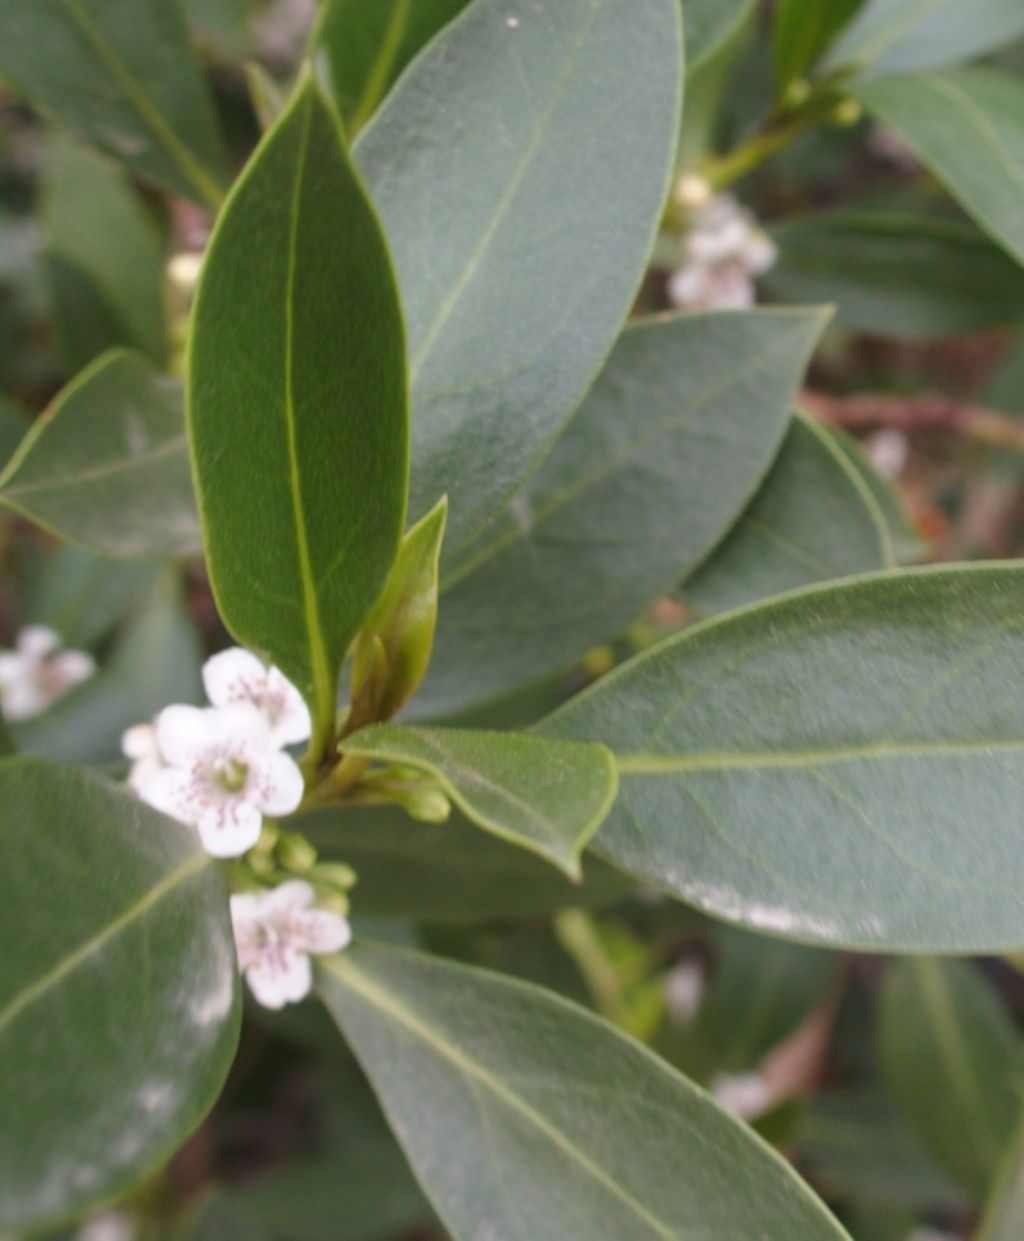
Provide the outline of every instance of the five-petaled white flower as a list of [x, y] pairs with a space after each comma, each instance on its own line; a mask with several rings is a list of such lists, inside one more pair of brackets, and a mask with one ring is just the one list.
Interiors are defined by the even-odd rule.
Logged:
[[711, 198], [694, 213], [690, 228], [683, 241], [684, 263], [668, 280], [668, 295], [673, 304], [684, 309], [744, 309], [753, 306], [755, 299], [754, 277], [763, 273], [774, 264], [777, 253], [774, 243], [757, 226], [754, 216], [729, 195], [721, 194]]
[[265, 716], [254, 705], [242, 703], [225, 707], [204, 709], [177, 705], [166, 707], [156, 719], [156, 739], [159, 755], [167, 765], [150, 776], [139, 788], [140, 799], [171, 816], [197, 827], [204, 849], [215, 857], [241, 856], [259, 840], [263, 815], [278, 816], [294, 812], [303, 797], [304, 781], [298, 766], [288, 754], [278, 749]]
[[347, 946], [352, 936], [348, 921], [339, 914], [311, 907], [315, 894], [311, 885], [302, 880], [290, 880], [269, 891], [231, 895], [231, 915], [239, 965], [256, 999], [264, 1006], [276, 1009], [305, 997], [312, 988], [311, 956], [338, 952]]
[[307, 741], [312, 730], [309, 711], [298, 689], [274, 666], [267, 668], [255, 655], [237, 646], [221, 652], [209, 659], [203, 667], [203, 681], [210, 702], [216, 707], [226, 707], [233, 704], [249, 703], [264, 714], [270, 726], [272, 741], [279, 747]]
[[91, 676], [95, 670], [95, 663], [91, 656], [81, 651], [60, 649], [60, 636], [48, 627], [32, 625], [19, 632], [14, 650], [0, 651], [0, 698], [5, 718], [12, 722], [20, 722], [39, 715], [72, 688]]

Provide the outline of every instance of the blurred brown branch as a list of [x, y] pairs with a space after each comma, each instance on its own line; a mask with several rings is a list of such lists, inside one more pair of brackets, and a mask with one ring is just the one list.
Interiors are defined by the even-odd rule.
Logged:
[[854, 431], [886, 427], [908, 432], [945, 431], [1001, 449], [1024, 453], [1024, 421], [977, 405], [965, 403], [934, 393], [911, 396], [876, 395], [836, 396], [816, 391], [803, 391], [800, 403], [803, 409], [822, 421]]

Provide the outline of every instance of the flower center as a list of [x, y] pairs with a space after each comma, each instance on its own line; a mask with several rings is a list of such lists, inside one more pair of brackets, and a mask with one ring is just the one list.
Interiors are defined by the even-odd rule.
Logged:
[[243, 790], [247, 782], [249, 771], [248, 765], [231, 756], [225, 756], [216, 759], [211, 766], [210, 772], [212, 780], [217, 786], [229, 793], [237, 793]]

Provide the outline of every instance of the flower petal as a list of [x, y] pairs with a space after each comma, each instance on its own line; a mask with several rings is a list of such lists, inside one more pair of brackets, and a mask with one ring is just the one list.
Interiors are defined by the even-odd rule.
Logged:
[[294, 916], [292, 923], [295, 945], [314, 955], [321, 955], [339, 952], [351, 943], [352, 933], [348, 921], [342, 916], [327, 910], [313, 909]]
[[196, 824], [203, 847], [212, 857], [233, 857], [242, 855], [255, 845], [261, 833], [262, 815], [256, 806], [240, 798], [219, 800], [216, 804], [204, 806]]
[[58, 649], [61, 641], [58, 633], [48, 626], [30, 625], [21, 630], [17, 637], [16, 644], [19, 651], [33, 660], [40, 660]]
[[293, 812], [300, 805], [304, 792], [304, 779], [298, 766], [290, 756], [283, 752], [277, 752], [266, 756], [253, 773], [253, 791], [250, 795], [252, 799], [267, 815], [275, 817]]
[[255, 655], [241, 647], [233, 647], [219, 653], [207, 660], [202, 669], [203, 684], [210, 702], [217, 708], [240, 702], [250, 702], [261, 695], [267, 675], [267, 669]]
[[164, 768], [142, 782], [137, 789], [140, 799], [161, 812], [188, 824], [195, 825], [203, 806], [196, 798], [194, 782], [189, 772], [176, 768]]
[[315, 892], [311, 884], [301, 879], [291, 879], [263, 894], [264, 910], [267, 917], [278, 917], [283, 913], [301, 912], [311, 905], [315, 897]]
[[290, 1002], [297, 1002], [309, 994], [312, 984], [312, 969], [307, 955], [289, 948], [275, 950], [262, 955], [259, 963], [246, 970], [245, 976], [254, 996], [259, 1003], [269, 1008], [278, 1009]]
[[209, 711], [187, 705], [171, 705], [162, 710], [156, 719], [156, 734], [159, 751], [168, 763], [176, 767], [190, 767], [211, 743]]
[[252, 763], [273, 750], [269, 724], [259, 709], [249, 703], [234, 703], [224, 707], [208, 708], [206, 712], [208, 735], [211, 743], [226, 746], [231, 753], [246, 756], [246, 761]]

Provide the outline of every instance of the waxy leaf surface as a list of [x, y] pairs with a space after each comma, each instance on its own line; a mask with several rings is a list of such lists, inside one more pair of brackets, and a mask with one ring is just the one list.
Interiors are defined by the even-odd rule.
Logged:
[[164, 240], [154, 218], [122, 170], [69, 137], [57, 134], [48, 146], [42, 190], [42, 207], [46, 241], [45, 257], [50, 299], [62, 359], [72, 371], [86, 366], [107, 349], [121, 346], [138, 348], [156, 363], [165, 360], [168, 346]]
[[0, 1227], [17, 1231], [64, 1216], [129, 1189], [175, 1151], [210, 1108], [227, 1073], [238, 1038], [239, 993], [224, 879], [189, 828], [163, 817], [111, 785], [80, 771], [33, 759], [11, 758], [0, 763], [0, 793], [5, 809], [0, 834], [0, 939], [18, 950], [7, 954], [0, 981], [0, 1059], [4, 1067], [4, 1105], [0, 1112]]
[[882, 574], [800, 592], [699, 626], [631, 661], [545, 722], [544, 733], [605, 743], [617, 754], [621, 784], [616, 806], [592, 845], [621, 867], [725, 920], [787, 938], [867, 949], [974, 953], [1020, 947], [1024, 940], [1020, 893], [1024, 880], [1019, 791], [1024, 772], [1024, 709], [1019, 672], [1024, 651], [1024, 571], [1014, 565], [976, 565]]
[[849, 209], [798, 216], [771, 229], [779, 250], [779, 261], [764, 281], [771, 295], [798, 304], [834, 299], [838, 323], [858, 331], [901, 339], [926, 339], [959, 334], [1017, 321], [1024, 296], [1024, 271], [1000, 248], [968, 223], [895, 208], [878, 210]]
[[544, 915], [573, 905], [596, 906], [622, 900], [635, 889], [636, 884], [587, 854], [582, 885], [572, 882], [536, 854], [510, 844], [470, 823], [456, 808], [444, 824], [417, 822], [396, 806], [323, 810], [289, 821], [317, 847], [320, 856], [350, 864], [359, 875], [358, 909], [363, 914], [459, 924]]
[[447, 491], [451, 503], [444, 558], [449, 560], [497, 514], [545, 452], [599, 371], [636, 293], [665, 198], [678, 125], [681, 65], [679, 0], [558, 0], [478, 0], [413, 63], [357, 143], [356, 152], [393, 246], [408, 324], [413, 412], [412, 516], [419, 517]]
[[324, 50], [329, 67], [332, 91], [350, 132], [357, 132], [370, 118], [406, 65], [429, 40], [467, 5], [468, 0], [369, 0], [326, 0], [317, 33], [317, 45]]
[[1024, 1232], [1024, 1117], [1021, 1117], [1012, 1142], [1005, 1149], [999, 1172], [991, 1189], [977, 1233], [977, 1241], [1016, 1241]]
[[701, 1091], [641, 1046], [586, 1012], [549, 992], [502, 976], [405, 952], [360, 943], [348, 953], [321, 962], [319, 991], [358, 1056], [423, 1187], [454, 1238], [490, 1236], [498, 1241], [527, 1237], [541, 1241], [580, 1236], [592, 1241], [700, 1236], [708, 1241], [732, 1241], [741, 1236], [770, 1236], [795, 1241], [836, 1241], [846, 1235], [793, 1171], [742, 1124], [719, 1110]]
[[471, 821], [505, 840], [536, 852], [576, 878], [580, 873], [580, 853], [611, 807], [617, 786], [615, 763], [604, 746], [559, 743], [529, 734], [457, 729], [374, 725], [360, 730], [344, 741], [344, 751], [420, 768], [431, 774]]
[[201, 549], [182, 413], [182, 384], [163, 374], [137, 355], [119, 352], [100, 358], [61, 392], [47, 412], [37, 421], [0, 477], [0, 501], [58, 535], [105, 555], [122, 558], [159, 558], [195, 554]]
[[191, 197], [207, 206], [217, 206], [226, 177], [226, 164], [211, 99], [191, 48], [180, 6], [167, 0], [5, 0], [0, 7], [0, 73], [32, 103], [140, 173], [174, 193]]
[[729, 534], [683, 586], [685, 600], [703, 617], [803, 586], [887, 567], [894, 563], [884, 519], [869, 489], [825, 430], [799, 415], [793, 420], [782, 449], [767, 479]]
[[[824, 67], [831, 70], [856, 65], [866, 74], [897, 72], [904, 73], [969, 60], [1024, 35], [1024, 10], [1018, 0], [971, 0], [966, 4], [959, 0], [867, 0], [830, 51]], [[834, 6], [826, 3], [812, 7], [826, 9]]]
[[882, 993], [879, 1052], [883, 1079], [923, 1148], [980, 1200], [985, 1196], [1017, 1127], [1024, 1084], [1024, 1056], [1014, 1021], [995, 990], [970, 962], [917, 957], [892, 964]]
[[403, 530], [407, 479], [407, 420], [403, 329], [394, 279], [380, 227], [348, 156], [338, 119], [308, 77], [252, 159], [229, 199], [210, 245], [194, 313], [188, 415], [196, 487], [212, 584], [224, 622], [241, 643], [267, 652], [311, 702], [318, 746], [333, 723], [337, 677], [343, 656], [388, 573]]
[[779, 447], [806, 362], [826, 318], [817, 311], [760, 311], [681, 316], [630, 327], [622, 336], [599, 379], [548, 459], [504, 515], [457, 564], [441, 572], [442, 595], [433, 661], [413, 710], [440, 716], [509, 691], [565, 667], [597, 645], [615, 638], [699, 563], [729, 528], [763, 479]]
[[1018, 261], [1024, 264], [1024, 215], [1019, 208], [1024, 188], [1024, 81], [985, 67], [909, 75], [895, 74], [855, 83], [856, 95], [878, 119], [892, 127], [921, 161], [934, 173], [965, 210]]

